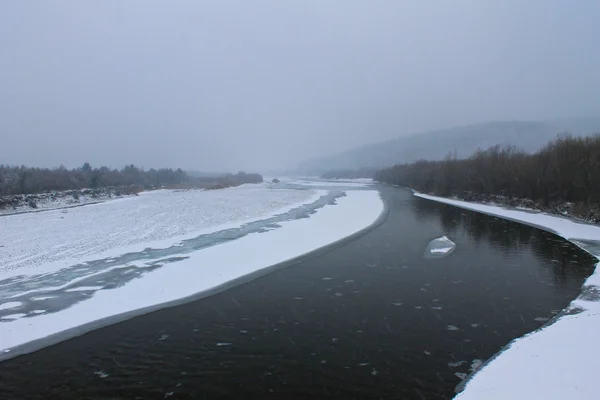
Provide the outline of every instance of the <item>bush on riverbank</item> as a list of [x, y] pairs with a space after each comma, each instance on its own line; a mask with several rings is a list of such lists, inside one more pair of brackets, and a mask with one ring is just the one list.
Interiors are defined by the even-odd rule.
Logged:
[[457, 159], [450, 156], [444, 161], [420, 161], [410, 164], [401, 164], [377, 171], [374, 179], [379, 182], [410, 187], [418, 191], [443, 196], [451, 196], [469, 200], [519, 203], [524, 201], [515, 199], [528, 199], [531, 207], [554, 212], [561, 210], [569, 212], [576, 216], [593, 221], [600, 221], [600, 135], [585, 137], [574, 137], [564, 134], [551, 142], [539, 151], [532, 154], [519, 151], [513, 146], [495, 146], [483, 151], [478, 151], [467, 159]]

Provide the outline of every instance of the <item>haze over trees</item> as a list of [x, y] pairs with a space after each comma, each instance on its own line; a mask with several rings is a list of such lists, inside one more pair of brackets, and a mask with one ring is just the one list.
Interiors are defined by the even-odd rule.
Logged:
[[119, 170], [106, 167], [94, 168], [88, 163], [84, 163], [81, 168], [68, 169], [63, 166], [51, 169], [47, 168], [37, 168], [22, 166], [16, 166], [0, 165], [0, 195], [32, 194], [53, 191], [82, 189], [86, 188], [93, 189], [112, 187], [121, 187], [136, 186], [143, 189], [180, 186], [209, 188], [234, 186], [245, 183], [253, 183], [262, 182], [262, 176], [258, 174], [250, 174], [242, 172], [235, 174], [227, 174], [216, 177], [191, 177], [181, 169], [175, 169], [167, 168], [146, 170], [130, 164]]
[[389, 141], [365, 145], [335, 155], [309, 160], [300, 164], [298, 169], [302, 174], [319, 175], [329, 171], [355, 170], [365, 168], [379, 169], [399, 163], [409, 163], [421, 160], [444, 160], [449, 151], [456, 152], [458, 158], [467, 158], [478, 149], [485, 149], [498, 144], [502, 146], [512, 145], [527, 152], [536, 152], [562, 132], [570, 132], [575, 136], [590, 135], [600, 131], [600, 118], [573, 118], [547, 121], [497, 121], [439, 130], [399, 137]]
[[358, 169], [350, 169], [336, 170], [328, 171], [320, 175], [322, 179], [346, 179], [369, 178], [373, 178], [374, 174], [376, 173], [377, 169], [371, 168], [360, 168]]
[[467, 159], [458, 159], [452, 154], [442, 161], [421, 161], [396, 165], [392, 167], [379, 170], [373, 179], [380, 182], [409, 187], [421, 192], [443, 196], [455, 196], [467, 199], [477, 195], [494, 195], [534, 200], [542, 205], [548, 205], [554, 203], [575, 203], [579, 208], [580, 215], [590, 212], [597, 212], [600, 201], [600, 134], [587, 137], [560, 136], [535, 153], [529, 153], [517, 150], [515, 146], [494, 146], [486, 150], [479, 150]]

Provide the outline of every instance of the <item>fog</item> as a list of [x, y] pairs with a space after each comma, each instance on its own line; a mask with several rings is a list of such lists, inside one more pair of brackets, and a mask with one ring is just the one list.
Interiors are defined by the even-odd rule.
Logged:
[[422, 131], [491, 120], [519, 119], [530, 120], [597, 114], [600, 103], [600, 1], [463, 1], [425, 2], [344, 0], [340, 1], [223, 1], [76, 1], [45, 2], [4, 1], [0, 11], [0, 163], [75, 167], [87, 162], [121, 168], [126, 162], [146, 167], [176, 167], [214, 171], [257, 170], [292, 167], [306, 158], [338, 152], [355, 146]]

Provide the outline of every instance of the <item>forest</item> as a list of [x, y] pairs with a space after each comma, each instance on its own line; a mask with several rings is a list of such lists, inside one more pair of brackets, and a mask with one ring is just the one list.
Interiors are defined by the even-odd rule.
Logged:
[[16, 166], [0, 165], [0, 195], [13, 195], [42, 193], [51, 191], [74, 190], [87, 188], [94, 189], [113, 187], [128, 187], [135, 186], [142, 190], [165, 187], [207, 188], [209, 189], [233, 186], [245, 183], [255, 183], [262, 182], [262, 176], [258, 174], [251, 174], [240, 172], [234, 175], [228, 174], [216, 177], [194, 177], [190, 176], [180, 169], [175, 170], [169, 168], [144, 170], [131, 164], [119, 170], [106, 167], [94, 168], [88, 163], [79, 168], [68, 169], [63, 166], [51, 169], [47, 168], [37, 168], [22, 166]]
[[468, 159], [458, 159], [450, 154], [444, 161], [420, 161], [408, 164], [400, 164], [377, 171], [374, 176], [374, 181], [408, 187], [421, 192], [442, 196], [450, 196], [470, 200], [481, 201], [490, 196], [525, 199], [535, 202], [535, 208], [547, 209], [560, 204], [572, 207], [576, 215], [596, 221], [600, 220], [599, 206], [600, 202], [600, 135], [584, 137], [573, 137], [569, 135], [560, 135], [537, 152], [531, 153], [520, 151], [513, 146], [494, 146], [486, 150], [478, 150]]

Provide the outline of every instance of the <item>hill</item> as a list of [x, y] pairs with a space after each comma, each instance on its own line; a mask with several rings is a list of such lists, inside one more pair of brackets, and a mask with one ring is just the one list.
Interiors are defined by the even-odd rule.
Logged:
[[569, 132], [577, 136], [600, 132], [600, 118], [573, 118], [548, 121], [507, 121], [491, 122], [428, 132], [401, 137], [389, 141], [361, 146], [336, 155], [305, 161], [298, 166], [299, 172], [305, 174], [321, 174], [327, 171], [363, 168], [380, 168], [400, 163], [414, 162], [422, 159], [433, 160], [442, 160], [450, 153], [456, 153], [457, 158], [466, 158], [478, 149], [486, 149], [495, 145], [515, 145], [518, 149], [528, 152], [533, 152], [538, 150], [561, 133]]

